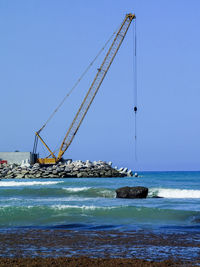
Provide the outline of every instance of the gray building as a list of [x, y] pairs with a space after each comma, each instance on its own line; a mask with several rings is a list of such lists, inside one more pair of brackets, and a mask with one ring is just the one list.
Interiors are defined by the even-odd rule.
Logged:
[[21, 161], [27, 160], [31, 163], [29, 164], [34, 164], [34, 163], [36, 159], [37, 155], [32, 153], [33, 152], [0, 152], [0, 160], [5, 160], [10, 164], [17, 163], [15, 164], [20, 164], [23, 162]]

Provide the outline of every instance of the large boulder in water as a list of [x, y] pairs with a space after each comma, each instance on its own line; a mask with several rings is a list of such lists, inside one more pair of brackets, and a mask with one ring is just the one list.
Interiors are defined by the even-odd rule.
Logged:
[[146, 198], [148, 194], [148, 188], [139, 186], [135, 187], [130, 187], [126, 186], [128, 187], [123, 187], [116, 190], [116, 195], [117, 193], [116, 197], [119, 198]]

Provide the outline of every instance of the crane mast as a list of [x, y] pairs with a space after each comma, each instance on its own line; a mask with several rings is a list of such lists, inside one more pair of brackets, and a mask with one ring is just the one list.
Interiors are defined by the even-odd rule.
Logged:
[[97, 73], [85, 97], [68, 130], [60, 147], [57, 158], [47, 145], [41, 137], [40, 138], [39, 132], [36, 132], [36, 136], [41, 140], [50, 153], [51, 158], [38, 159], [38, 162], [43, 164], [54, 163], [60, 161], [63, 155], [66, 151], [72, 142], [77, 132], [93, 101], [106, 75], [125, 37], [131, 23], [134, 18], [135, 20], [135, 14], [127, 14], [121, 25], [121, 26], [116, 34], [114, 39], [101, 65], [98, 69]]

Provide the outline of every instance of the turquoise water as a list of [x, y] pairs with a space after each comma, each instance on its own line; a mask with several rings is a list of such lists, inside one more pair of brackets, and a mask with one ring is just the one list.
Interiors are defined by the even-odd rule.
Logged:
[[[126, 231], [132, 229], [159, 229], [166, 227], [177, 229], [178, 227], [194, 231], [198, 231], [200, 227], [200, 172], [146, 172], [140, 174], [138, 178], [110, 178], [50, 179], [24, 179], [0, 180], [0, 229], [22, 227], [38, 227], [76, 229], [118, 229], [122, 231]], [[115, 190], [123, 186], [145, 186], [149, 188], [148, 199], [117, 199], [115, 196]], [[157, 196], [162, 198], [153, 198]]]

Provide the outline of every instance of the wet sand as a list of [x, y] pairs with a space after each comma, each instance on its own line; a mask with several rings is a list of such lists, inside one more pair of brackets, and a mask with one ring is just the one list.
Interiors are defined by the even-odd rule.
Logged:
[[194, 266], [200, 262], [200, 233], [196, 232], [186, 232], [172, 233], [170, 232], [163, 234], [152, 231], [141, 230], [126, 232], [121, 232], [113, 230], [95, 231], [81, 230], [49, 229], [19, 229], [13, 230], [5, 230], [0, 232], [0, 266]]

